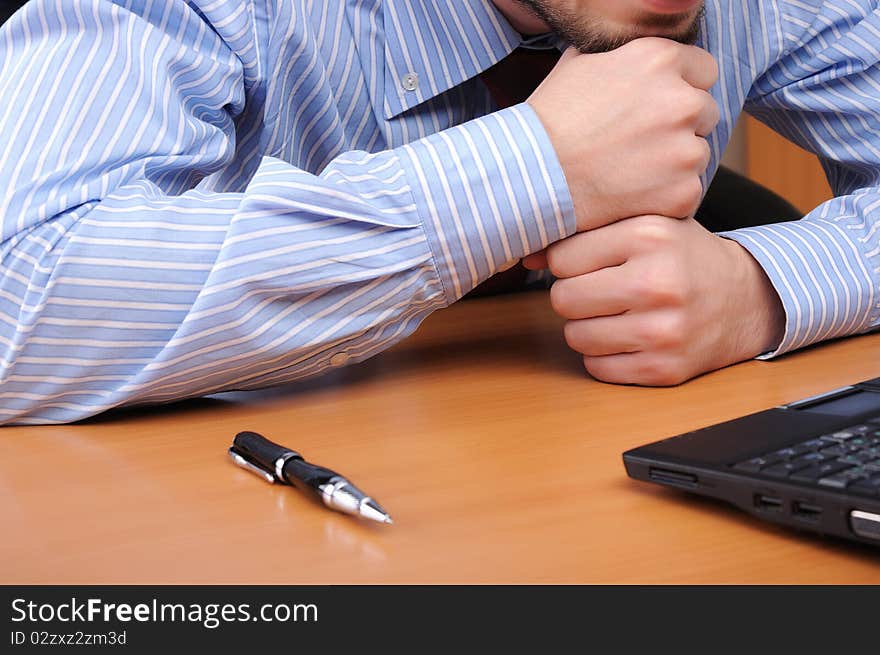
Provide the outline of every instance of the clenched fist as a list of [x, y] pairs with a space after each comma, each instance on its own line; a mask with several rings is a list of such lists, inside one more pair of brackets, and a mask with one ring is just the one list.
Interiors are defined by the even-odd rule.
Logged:
[[649, 385], [674, 385], [702, 373], [759, 355], [778, 346], [784, 332], [784, 313], [780, 299], [757, 261], [737, 242], [713, 235], [693, 219], [680, 220], [661, 216], [638, 216], [584, 233], [577, 234], [523, 260], [528, 269], [549, 268], [558, 279], [550, 291], [554, 310], [569, 321], [565, 324], [565, 339], [573, 349], [583, 354], [586, 370], [599, 380], [617, 383]]
[[633, 216], [655, 214], [683, 218], [694, 216], [703, 192], [700, 177], [710, 161], [710, 149], [705, 137], [716, 127], [720, 111], [708, 90], [718, 78], [718, 67], [712, 56], [703, 50], [666, 39], [649, 37], [635, 40], [611, 52], [599, 54], [579, 54], [571, 48], [528, 101], [544, 125], [560, 161], [572, 195], [579, 230], [587, 230]]

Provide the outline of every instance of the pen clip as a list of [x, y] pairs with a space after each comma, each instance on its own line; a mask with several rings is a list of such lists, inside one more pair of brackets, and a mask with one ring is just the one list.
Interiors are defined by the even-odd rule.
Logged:
[[269, 483], [274, 484], [276, 480], [272, 472], [265, 469], [232, 446], [228, 449], [228, 453], [233, 462], [240, 467], [245, 469], [259, 476]]

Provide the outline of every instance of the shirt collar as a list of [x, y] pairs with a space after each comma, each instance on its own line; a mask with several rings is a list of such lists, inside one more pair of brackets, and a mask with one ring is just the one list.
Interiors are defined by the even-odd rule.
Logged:
[[392, 118], [423, 102], [440, 94], [483, 72], [511, 53], [522, 42], [522, 38], [490, 0], [383, 0], [382, 9], [384, 17], [385, 55], [384, 106], [380, 109], [386, 119]]

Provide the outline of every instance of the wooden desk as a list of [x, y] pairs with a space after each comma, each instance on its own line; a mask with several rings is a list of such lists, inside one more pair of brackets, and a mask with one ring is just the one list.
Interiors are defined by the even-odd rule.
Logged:
[[[136, 412], [118, 413], [76, 426], [0, 428], [0, 583], [485, 583], [540, 582], [689, 583], [880, 583], [880, 550], [804, 535], [767, 525], [722, 505], [627, 479], [620, 454], [632, 446], [880, 374], [880, 335], [843, 340], [770, 363], [748, 362], [669, 390], [608, 386], [585, 377], [578, 356], [568, 351], [544, 293], [465, 302], [431, 317], [415, 337], [370, 362], [306, 384], [254, 394], [236, 394]], [[394, 526], [369, 525], [323, 509], [289, 487], [271, 486], [229, 463], [225, 452], [234, 433], [253, 429], [302, 451], [310, 459], [341, 471], [383, 503], [397, 520]]]

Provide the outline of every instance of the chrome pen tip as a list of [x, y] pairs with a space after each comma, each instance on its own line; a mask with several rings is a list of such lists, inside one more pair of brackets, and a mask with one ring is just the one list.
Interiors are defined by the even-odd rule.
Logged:
[[380, 523], [393, 524], [393, 521], [388, 513], [383, 510], [374, 500], [367, 498], [360, 506], [360, 516]]

